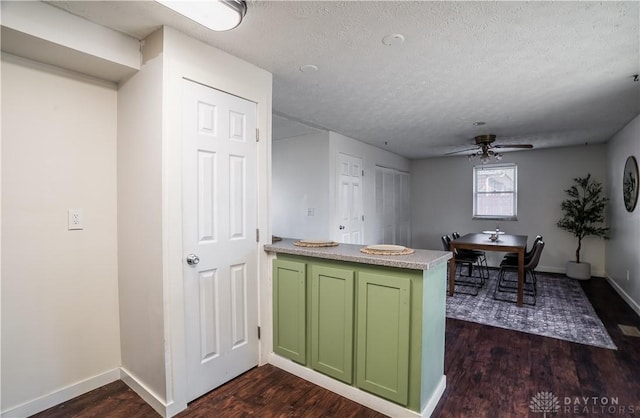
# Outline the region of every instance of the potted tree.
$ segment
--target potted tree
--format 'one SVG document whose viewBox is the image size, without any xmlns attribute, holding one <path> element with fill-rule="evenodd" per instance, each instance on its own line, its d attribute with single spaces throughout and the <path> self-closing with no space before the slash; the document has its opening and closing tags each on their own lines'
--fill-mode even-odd
<svg viewBox="0 0 640 418">
<path fill-rule="evenodd" d="M 564 192 L 570 197 L 561 203 L 563 217 L 557 222 L 557 226 L 572 233 L 578 240 L 575 261 L 568 261 L 566 267 L 566 275 L 571 278 L 585 280 L 591 278 L 591 264 L 580 260 L 580 254 L 583 239 L 588 236 L 607 238 L 608 227 L 603 226 L 605 208 L 609 199 L 602 195 L 602 184 L 592 179 L 590 173 L 585 177 L 574 178 L 575 184 Z"/>
</svg>

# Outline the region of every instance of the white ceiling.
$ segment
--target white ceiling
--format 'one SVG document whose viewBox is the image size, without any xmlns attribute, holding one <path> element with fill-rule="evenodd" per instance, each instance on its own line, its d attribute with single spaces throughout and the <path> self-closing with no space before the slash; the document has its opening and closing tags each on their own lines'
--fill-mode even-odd
<svg viewBox="0 0 640 418">
<path fill-rule="evenodd" d="M 498 135 L 497 143 L 532 143 L 537 148 L 605 142 L 640 112 L 640 82 L 633 82 L 633 75 L 640 72 L 640 6 L 639 2 L 538 2 L 284 1 L 250 1 L 246 18 L 239 27 L 231 31 L 214 33 L 152 1 L 55 1 L 49 3 L 97 23 L 142 39 L 163 24 L 262 67 L 274 75 L 274 140 L 324 128 L 387 149 L 411 159 L 436 156 L 468 147 L 475 135 L 489 133 Z M 405 43 L 385 46 L 382 37 L 396 33 L 404 35 Z M 309 63 L 319 67 L 316 73 L 302 73 L 299 68 Z M 486 126 L 473 126 L 474 121 L 486 121 Z"/>
</svg>

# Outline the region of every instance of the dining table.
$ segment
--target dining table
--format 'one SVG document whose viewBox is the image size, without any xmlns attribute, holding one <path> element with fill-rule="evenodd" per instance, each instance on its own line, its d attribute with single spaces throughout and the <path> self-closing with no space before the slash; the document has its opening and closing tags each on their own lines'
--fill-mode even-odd
<svg viewBox="0 0 640 418">
<path fill-rule="evenodd" d="M 517 253 L 518 257 L 518 275 L 517 298 L 516 303 L 518 307 L 523 306 L 523 295 L 525 274 L 524 267 L 524 262 L 527 239 L 527 235 L 511 235 L 502 233 L 498 235 L 496 240 L 490 239 L 491 234 L 485 233 L 470 233 L 450 241 L 450 250 L 454 255 L 449 261 L 449 295 L 453 297 L 455 288 L 455 257 L 457 249 L 462 249 L 501 252 L 510 252 Z"/>
</svg>

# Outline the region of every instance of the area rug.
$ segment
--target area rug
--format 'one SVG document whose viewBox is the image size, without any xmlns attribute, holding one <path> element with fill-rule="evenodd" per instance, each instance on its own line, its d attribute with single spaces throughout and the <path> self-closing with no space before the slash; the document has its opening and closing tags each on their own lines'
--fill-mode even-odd
<svg viewBox="0 0 640 418">
<path fill-rule="evenodd" d="M 468 287 L 457 285 L 453 297 L 447 297 L 446 310 L 447 317 L 560 339 L 610 349 L 617 349 L 578 282 L 556 274 L 537 273 L 537 297 L 535 306 L 525 305 L 519 308 L 513 303 L 495 300 L 493 296 L 499 270 L 491 269 L 489 279 L 479 291 L 477 296 L 461 293 L 471 291 Z M 502 292 L 498 296 L 515 300 L 516 294 Z M 525 301 L 531 301 L 531 297 L 525 296 Z"/>
</svg>

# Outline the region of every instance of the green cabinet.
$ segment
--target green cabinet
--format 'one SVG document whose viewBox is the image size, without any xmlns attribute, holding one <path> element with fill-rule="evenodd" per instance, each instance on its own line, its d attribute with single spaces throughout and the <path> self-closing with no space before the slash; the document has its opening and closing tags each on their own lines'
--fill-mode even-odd
<svg viewBox="0 0 640 418">
<path fill-rule="evenodd" d="M 300 262 L 283 260 L 274 260 L 273 265 L 273 349 L 275 353 L 305 365 L 307 361 L 306 352 L 306 313 L 307 309 L 306 302 L 306 265 Z"/>
<path fill-rule="evenodd" d="M 310 265 L 311 296 L 311 318 L 310 331 L 311 367 L 316 370 L 346 383 L 351 384 L 353 380 L 353 341 L 354 271 L 321 265 Z"/>
<path fill-rule="evenodd" d="M 411 283 L 409 279 L 365 272 L 361 272 L 358 277 L 358 292 L 357 309 L 358 313 L 357 330 L 357 368 L 356 385 L 362 389 L 404 405 L 408 404 L 411 303 Z"/>
<path fill-rule="evenodd" d="M 278 254 L 278 259 L 274 260 L 273 293 L 273 349 L 276 354 L 302 364 L 314 370 L 415 411 L 421 411 L 443 378 L 444 344 L 444 302 L 446 298 L 446 262 L 430 271 L 405 269 L 283 254 Z"/>
</svg>

